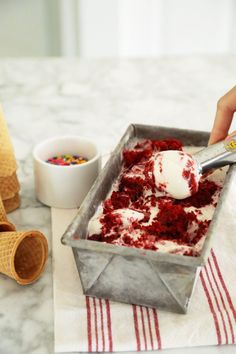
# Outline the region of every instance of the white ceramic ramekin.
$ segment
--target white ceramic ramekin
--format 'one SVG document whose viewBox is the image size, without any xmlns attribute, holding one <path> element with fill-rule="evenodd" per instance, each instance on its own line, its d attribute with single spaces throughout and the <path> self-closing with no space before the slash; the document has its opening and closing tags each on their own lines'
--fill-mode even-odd
<svg viewBox="0 0 236 354">
<path fill-rule="evenodd" d="M 39 200 L 46 205 L 58 208 L 74 208 L 79 207 L 99 173 L 101 166 L 101 159 L 100 154 L 95 144 L 90 140 L 86 138 L 78 136 L 59 136 L 43 141 L 35 147 L 33 152 L 35 184 L 36 195 Z M 51 157 L 65 154 L 80 155 L 88 159 L 87 162 L 79 165 L 61 166 L 51 164 L 46 162 Z"/>
</svg>

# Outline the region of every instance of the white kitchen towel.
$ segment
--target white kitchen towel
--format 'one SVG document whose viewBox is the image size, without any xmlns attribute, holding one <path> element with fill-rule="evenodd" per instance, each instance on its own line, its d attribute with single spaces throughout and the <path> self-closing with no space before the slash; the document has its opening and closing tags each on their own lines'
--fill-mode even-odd
<svg viewBox="0 0 236 354">
<path fill-rule="evenodd" d="M 217 221 L 217 232 L 214 236 L 214 243 L 207 263 L 200 273 L 187 315 L 175 314 L 135 305 L 128 305 L 84 296 L 71 248 L 61 244 L 60 239 L 64 231 L 73 218 L 77 210 L 66 210 L 52 209 L 53 245 L 53 251 L 54 269 L 53 273 L 54 287 L 55 333 L 55 352 L 63 352 L 134 351 L 196 346 L 234 344 L 236 340 L 236 222 L 235 214 L 236 194 L 236 183 L 232 183 L 228 191 L 228 197 L 223 206 L 221 217 Z"/>
</svg>

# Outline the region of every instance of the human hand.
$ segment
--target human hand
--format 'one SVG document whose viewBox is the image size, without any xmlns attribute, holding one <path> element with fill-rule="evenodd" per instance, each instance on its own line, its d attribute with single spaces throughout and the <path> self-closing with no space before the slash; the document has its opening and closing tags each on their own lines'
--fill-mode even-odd
<svg viewBox="0 0 236 354">
<path fill-rule="evenodd" d="M 217 104 L 217 109 L 214 123 L 208 145 L 212 144 L 224 139 L 227 135 L 233 118 L 233 116 L 236 111 L 236 86 L 233 87 L 233 88 L 222 97 L 219 100 Z"/>
</svg>

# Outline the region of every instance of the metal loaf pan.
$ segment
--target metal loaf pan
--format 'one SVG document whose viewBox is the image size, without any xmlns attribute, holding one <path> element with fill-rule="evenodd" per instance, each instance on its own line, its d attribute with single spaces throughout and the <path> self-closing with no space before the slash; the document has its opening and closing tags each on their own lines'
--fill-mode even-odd
<svg viewBox="0 0 236 354">
<path fill-rule="evenodd" d="M 229 168 L 219 202 L 215 211 L 200 258 L 195 257 L 161 253 L 150 250 L 136 249 L 86 240 L 88 222 L 95 212 L 98 206 L 106 197 L 113 182 L 119 174 L 122 164 L 122 151 L 135 139 L 163 139 L 169 137 L 180 139 L 185 146 L 203 146 L 207 145 L 209 134 L 205 132 L 155 126 L 132 124 L 128 128 L 84 201 L 72 223 L 62 237 L 62 243 L 71 246 L 82 284 L 84 294 L 126 303 L 143 305 L 177 313 L 186 313 L 194 286 L 194 282 L 199 269 L 207 259 L 211 246 L 211 240 L 215 232 L 215 220 L 220 217 L 221 209 L 227 191 L 227 187 L 236 172 L 235 166 Z"/>
</svg>

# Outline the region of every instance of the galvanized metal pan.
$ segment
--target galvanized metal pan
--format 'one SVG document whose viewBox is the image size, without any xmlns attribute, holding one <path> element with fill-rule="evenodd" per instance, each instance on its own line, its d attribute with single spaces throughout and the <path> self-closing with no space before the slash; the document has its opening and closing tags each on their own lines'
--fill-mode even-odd
<svg viewBox="0 0 236 354">
<path fill-rule="evenodd" d="M 100 203 L 105 199 L 113 183 L 120 173 L 122 162 L 122 151 L 130 145 L 135 139 L 162 139 L 170 137 L 180 139 L 185 146 L 206 146 L 209 134 L 205 132 L 136 124 L 132 124 L 128 128 L 99 176 L 94 184 L 80 208 L 77 215 L 62 237 L 62 243 L 71 246 L 82 284 L 84 294 L 104 298 L 108 298 L 115 301 L 142 305 L 178 313 L 186 313 L 194 286 L 196 275 L 208 256 L 211 246 L 211 242 L 215 232 L 215 220 L 220 217 L 220 211 L 227 193 L 228 186 L 236 174 L 236 166 L 231 166 L 227 174 L 221 196 L 214 214 L 200 257 L 195 257 L 161 253 L 150 250 L 136 249 L 86 240 L 88 222 L 95 212 Z"/>
</svg>

